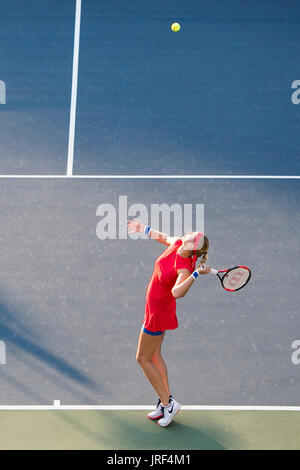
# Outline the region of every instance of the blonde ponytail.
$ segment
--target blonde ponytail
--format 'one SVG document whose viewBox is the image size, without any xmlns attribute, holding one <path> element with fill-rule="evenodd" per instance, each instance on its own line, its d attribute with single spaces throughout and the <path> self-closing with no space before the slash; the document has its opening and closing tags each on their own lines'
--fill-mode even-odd
<svg viewBox="0 0 300 470">
<path fill-rule="evenodd" d="M 203 238 L 203 244 L 201 250 L 202 251 L 203 249 L 204 253 L 203 254 L 201 253 L 199 254 L 200 260 L 199 266 L 197 267 L 200 267 L 206 264 L 208 259 L 208 254 L 207 252 L 209 248 L 209 241 L 206 235 L 204 235 Z"/>
<path fill-rule="evenodd" d="M 200 260 L 200 266 L 201 266 L 207 263 L 208 258 L 208 254 L 206 253 L 204 254 L 203 254 Z"/>
</svg>

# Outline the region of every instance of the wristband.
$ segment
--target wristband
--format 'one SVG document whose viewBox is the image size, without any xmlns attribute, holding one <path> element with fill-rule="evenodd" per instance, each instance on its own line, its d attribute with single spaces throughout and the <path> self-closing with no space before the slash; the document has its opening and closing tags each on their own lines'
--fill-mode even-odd
<svg viewBox="0 0 300 470">
<path fill-rule="evenodd" d="M 199 275 L 198 271 L 196 269 L 192 274 L 192 277 L 193 275 L 194 279 L 198 279 L 197 278 Z"/>
<path fill-rule="evenodd" d="M 150 235 L 151 227 L 150 226 L 146 226 L 144 230 L 144 232 L 148 237 Z"/>
</svg>

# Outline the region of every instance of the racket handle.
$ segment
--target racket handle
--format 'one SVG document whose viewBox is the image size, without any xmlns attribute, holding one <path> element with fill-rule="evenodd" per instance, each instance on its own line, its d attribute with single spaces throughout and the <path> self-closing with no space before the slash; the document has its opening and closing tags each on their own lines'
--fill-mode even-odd
<svg viewBox="0 0 300 470">
<path fill-rule="evenodd" d="M 211 268 L 211 269 L 210 273 L 212 274 L 216 274 L 214 275 L 218 274 L 218 270 Z"/>
<path fill-rule="evenodd" d="M 211 268 L 210 273 L 212 274 L 216 274 L 214 275 L 218 274 L 218 270 L 217 270 L 213 268 Z M 205 266 L 204 265 L 199 268 L 201 269 L 205 269 Z"/>
</svg>

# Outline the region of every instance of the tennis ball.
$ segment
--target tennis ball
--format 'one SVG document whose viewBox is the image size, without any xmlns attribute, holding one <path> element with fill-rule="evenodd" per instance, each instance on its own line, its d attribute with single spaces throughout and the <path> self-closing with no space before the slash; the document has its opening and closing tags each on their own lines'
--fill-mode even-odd
<svg viewBox="0 0 300 470">
<path fill-rule="evenodd" d="M 171 26 L 172 31 L 177 32 L 180 30 L 180 24 L 178 23 L 173 23 Z"/>
</svg>

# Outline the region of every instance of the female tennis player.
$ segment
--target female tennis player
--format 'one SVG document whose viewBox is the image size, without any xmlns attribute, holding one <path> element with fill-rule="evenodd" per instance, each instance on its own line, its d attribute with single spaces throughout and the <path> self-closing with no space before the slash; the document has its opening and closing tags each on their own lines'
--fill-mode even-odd
<svg viewBox="0 0 300 470">
<path fill-rule="evenodd" d="M 206 265 L 209 242 L 206 236 L 200 232 L 189 232 L 181 238 L 171 237 L 152 228 L 144 225 L 136 219 L 127 222 L 129 233 L 137 232 L 144 233 L 153 239 L 167 246 L 164 252 L 157 258 L 152 276 L 147 289 L 144 320 L 139 339 L 136 358 L 150 383 L 156 392 L 159 398 L 156 410 L 148 414 L 149 419 L 157 419 L 160 426 L 165 427 L 171 424 L 173 418 L 180 410 L 181 405 L 174 399 L 170 392 L 167 368 L 161 353 L 161 348 L 166 330 L 176 329 L 178 325 L 176 313 L 176 299 L 184 297 L 199 275 L 210 273 L 211 268 Z M 201 257 L 200 263 L 196 269 L 197 257 Z"/>
</svg>

